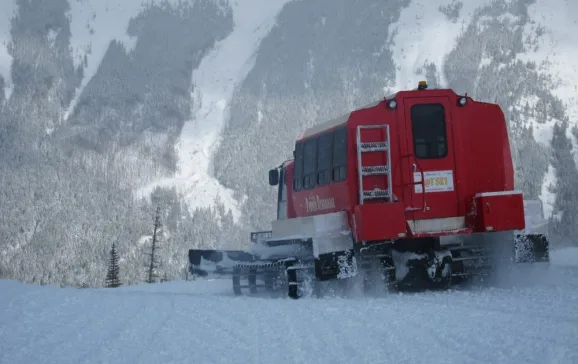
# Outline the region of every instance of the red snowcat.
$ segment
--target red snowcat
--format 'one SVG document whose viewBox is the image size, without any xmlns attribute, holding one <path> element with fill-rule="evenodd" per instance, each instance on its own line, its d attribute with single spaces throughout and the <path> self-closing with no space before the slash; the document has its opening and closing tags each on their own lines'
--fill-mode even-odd
<svg viewBox="0 0 578 364">
<path fill-rule="evenodd" d="M 499 105 L 476 101 L 467 95 L 458 95 L 451 89 L 428 89 L 426 81 L 420 81 L 417 89 L 402 91 L 342 116 L 307 129 L 296 141 L 292 159 L 269 171 L 269 185 L 278 187 L 277 216 L 270 231 L 251 232 L 251 246 L 245 251 L 190 249 L 189 254 L 189 272 L 201 276 L 210 274 L 231 275 L 234 294 L 242 294 L 244 287 L 250 292 L 284 290 L 293 298 L 303 296 L 304 281 L 355 280 L 367 288 L 378 284 L 396 288 L 446 288 L 471 276 L 491 275 L 499 264 L 549 261 L 549 244 L 545 233 L 526 233 L 523 193 L 514 189 L 514 172 L 505 118 Z"/>
</svg>

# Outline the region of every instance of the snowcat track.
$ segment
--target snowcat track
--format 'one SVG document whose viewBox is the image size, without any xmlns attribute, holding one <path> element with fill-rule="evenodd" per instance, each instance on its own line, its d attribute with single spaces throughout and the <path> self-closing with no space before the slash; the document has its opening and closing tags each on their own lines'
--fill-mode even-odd
<svg viewBox="0 0 578 364">
<path fill-rule="evenodd" d="M 233 274 L 232 278 L 233 284 L 233 290 L 236 295 L 244 295 L 243 289 L 248 289 L 248 294 L 252 295 L 264 292 L 271 294 L 281 294 L 285 293 L 292 298 L 297 298 L 300 296 L 299 292 L 299 284 L 297 276 L 297 270 L 304 270 L 311 271 L 313 267 L 311 264 L 305 265 L 299 260 L 295 258 L 282 258 L 284 259 L 260 261 L 236 263 L 233 267 Z M 244 279 L 247 283 L 243 284 Z"/>
</svg>

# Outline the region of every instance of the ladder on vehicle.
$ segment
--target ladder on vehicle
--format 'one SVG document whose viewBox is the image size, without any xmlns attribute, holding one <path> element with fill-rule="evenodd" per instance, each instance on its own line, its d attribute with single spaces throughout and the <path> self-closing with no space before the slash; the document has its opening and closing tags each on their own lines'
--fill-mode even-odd
<svg viewBox="0 0 578 364">
<path fill-rule="evenodd" d="M 386 199 L 390 202 L 392 201 L 392 178 L 391 174 L 390 135 L 389 125 L 358 125 L 356 134 L 357 142 L 357 159 L 359 191 L 359 204 L 364 204 L 365 200 Z M 386 176 L 387 189 L 376 188 L 369 190 L 364 189 L 363 181 L 365 176 L 374 176 L 377 175 L 382 175 Z M 386 165 L 372 165 L 370 166 L 362 164 L 362 155 L 365 153 L 375 153 L 380 152 L 385 154 Z M 368 129 L 384 129 L 385 140 L 380 141 L 364 142 L 362 139 L 362 131 Z"/>
</svg>

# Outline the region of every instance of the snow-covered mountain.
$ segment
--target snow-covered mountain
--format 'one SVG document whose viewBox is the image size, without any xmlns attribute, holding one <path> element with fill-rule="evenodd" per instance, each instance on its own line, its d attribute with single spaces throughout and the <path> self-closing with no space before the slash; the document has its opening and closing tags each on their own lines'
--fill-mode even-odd
<svg viewBox="0 0 578 364">
<path fill-rule="evenodd" d="M 241 245 L 247 229 L 266 228 L 274 212 L 274 193 L 266 183 L 266 171 L 291 154 L 293 139 L 303 128 L 375 100 L 398 89 L 411 88 L 423 77 L 433 86 L 448 86 L 481 100 L 499 102 L 505 110 L 510 124 L 519 185 L 528 196 L 542 199 L 547 217 L 553 211 L 554 197 L 547 186 L 556 183 L 556 170 L 549 163 L 549 146 L 554 123 L 567 120 L 572 128 L 578 121 L 576 93 L 578 74 L 575 63 L 578 47 L 572 36 L 578 28 L 577 4 L 569 0 L 474 0 L 470 1 L 282 0 L 5 0 L 0 6 L 0 137 L 1 209 L 13 212 L 1 222 L 0 269 L 20 278 L 39 279 L 36 266 L 24 262 L 48 251 L 56 257 L 45 269 L 56 271 L 58 265 L 72 266 L 94 285 L 105 266 L 90 258 L 91 253 L 103 258 L 112 240 L 120 240 L 121 255 L 137 268 L 141 252 L 133 246 L 149 234 L 153 204 L 163 202 L 168 228 L 165 260 L 176 275 L 187 247 L 198 245 Z M 73 258 L 59 251 L 67 247 L 73 250 Z M 577 148 L 570 127 L 566 133 Z"/>
</svg>

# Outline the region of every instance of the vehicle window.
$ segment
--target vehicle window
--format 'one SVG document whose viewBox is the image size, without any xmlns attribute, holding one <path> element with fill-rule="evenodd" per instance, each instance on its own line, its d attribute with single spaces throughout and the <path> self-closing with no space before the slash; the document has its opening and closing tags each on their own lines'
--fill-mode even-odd
<svg viewBox="0 0 578 364">
<path fill-rule="evenodd" d="M 317 138 L 312 138 L 304 142 L 303 165 L 303 189 L 309 189 L 316 187 L 317 162 Z"/>
<path fill-rule="evenodd" d="M 411 106 L 411 118 L 413 135 L 414 153 L 416 158 L 425 159 L 443 158 L 447 156 L 447 143 L 446 130 L 445 111 L 443 105 L 437 104 L 419 104 Z"/>
<path fill-rule="evenodd" d="M 332 182 L 338 182 L 345 181 L 347 176 L 347 127 L 341 127 L 343 128 L 336 129 L 333 134 L 333 145 L 332 168 Z"/>
<path fill-rule="evenodd" d="M 302 189 L 303 173 L 303 143 L 296 143 L 295 146 L 294 172 L 293 185 L 293 191 L 299 191 Z"/>
<path fill-rule="evenodd" d="M 319 136 L 319 140 L 317 160 L 317 185 L 322 186 L 329 184 L 331 180 L 331 159 L 332 141 L 333 137 L 332 133 L 327 133 Z"/>
</svg>

